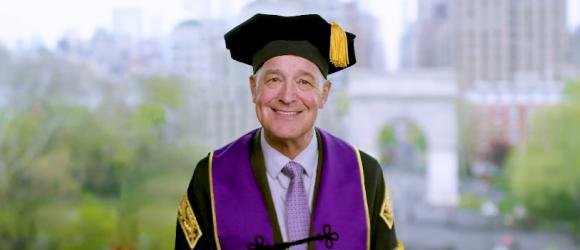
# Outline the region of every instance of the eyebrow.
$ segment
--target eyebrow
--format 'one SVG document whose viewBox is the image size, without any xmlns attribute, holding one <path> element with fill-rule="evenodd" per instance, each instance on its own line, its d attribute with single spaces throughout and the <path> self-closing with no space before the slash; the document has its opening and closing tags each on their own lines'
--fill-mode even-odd
<svg viewBox="0 0 580 250">
<path fill-rule="evenodd" d="M 305 75 L 313 79 L 314 80 L 318 79 L 314 76 L 314 75 L 307 71 L 301 70 L 299 70 L 298 74 L 299 76 L 303 76 Z"/>
<path fill-rule="evenodd" d="M 264 71 L 263 75 L 265 76 L 274 74 L 278 75 L 282 75 L 282 72 L 280 70 L 276 69 L 266 69 L 268 70 Z"/>
<path fill-rule="evenodd" d="M 271 75 L 285 76 L 281 70 L 277 69 L 267 69 L 263 72 L 262 76 L 265 77 Z M 313 74 L 307 71 L 303 70 L 298 70 L 297 76 L 305 76 L 309 77 L 318 85 L 321 83 L 318 83 L 318 78 Z"/>
</svg>

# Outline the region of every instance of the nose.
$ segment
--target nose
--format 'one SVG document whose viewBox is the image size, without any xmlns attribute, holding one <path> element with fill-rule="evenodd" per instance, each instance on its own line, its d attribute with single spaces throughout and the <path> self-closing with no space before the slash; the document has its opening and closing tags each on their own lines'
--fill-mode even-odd
<svg viewBox="0 0 580 250">
<path fill-rule="evenodd" d="M 285 82 L 280 89 L 279 96 L 279 100 L 283 103 L 288 104 L 294 102 L 297 98 L 297 92 L 296 85 L 291 83 L 292 82 Z"/>
</svg>

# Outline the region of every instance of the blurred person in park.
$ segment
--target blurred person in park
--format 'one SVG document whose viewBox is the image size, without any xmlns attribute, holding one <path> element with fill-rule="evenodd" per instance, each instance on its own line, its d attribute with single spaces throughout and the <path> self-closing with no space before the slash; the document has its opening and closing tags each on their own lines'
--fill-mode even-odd
<svg viewBox="0 0 580 250">
<path fill-rule="evenodd" d="M 261 128 L 254 130 L 225 146 L 210 153 L 198 163 L 188 188 L 179 205 L 174 249 L 403 249 L 403 245 L 396 236 L 390 195 L 379 163 L 371 156 L 314 125 L 320 109 L 324 107 L 331 89 L 331 83 L 326 76 L 355 64 L 354 34 L 344 31 L 337 23 L 329 23 L 318 15 L 284 16 L 257 14 L 225 34 L 225 42 L 233 59 L 252 66 L 254 72 L 249 78 L 249 88 Z"/>
</svg>

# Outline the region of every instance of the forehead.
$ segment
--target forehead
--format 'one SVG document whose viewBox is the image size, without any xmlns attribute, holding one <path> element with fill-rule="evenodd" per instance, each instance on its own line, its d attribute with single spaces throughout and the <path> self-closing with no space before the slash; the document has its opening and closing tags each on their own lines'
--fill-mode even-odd
<svg viewBox="0 0 580 250">
<path fill-rule="evenodd" d="M 319 68 L 312 62 L 302 57 L 293 55 L 283 55 L 279 56 L 273 57 L 267 60 L 258 71 L 259 72 L 268 73 L 273 71 L 281 73 L 285 73 L 289 74 L 294 73 L 304 73 L 309 74 L 317 78 L 323 76 Z"/>
</svg>

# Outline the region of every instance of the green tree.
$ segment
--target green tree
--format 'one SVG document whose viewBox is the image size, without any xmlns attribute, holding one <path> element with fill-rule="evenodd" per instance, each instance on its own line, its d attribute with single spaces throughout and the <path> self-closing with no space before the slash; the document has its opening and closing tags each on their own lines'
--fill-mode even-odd
<svg viewBox="0 0 580 250">
<path fill-rule="evenodd" d="M 580 153 L 580 94 L 580 81 L 568 83 L 561 104 L 539 111 L 534 117 L 526 142 L 518 146 L 515 151 L 508 159 L 508 185 L 510 193 L 517 201 L 524 204 L 528 212 L 529 217 L 539 221 L 563 222 L 569 224 L 577 234 L 580 233 Z"/>
<path fill-rule="evenodd" d="M 140 80 L 135 77 L 124 83 L 115 83 L 91 74 L 85 65 L 68 62 L 46 51 L 14 59 L 0 49 L 0 65 L 8 67 L 0 69 L 0 87 L 10 94 L 5 108 L 0 107 L 0 249 L 108 249 L 118 247 L 129 247 L 141 249 L 167 249 L 171 247 L 179 198 L 184 192 L 196 161 L 206 149 L 195 141 L 195 133 L 184 133 L 186 128 L 196 128 L 200 125 L 190 122 L 184 112 L 185 95 L 191 90 L 190 84 L 175 78 L 157 77 Z M 138 104 L 130 104 L 125 100 L 128 93 L 140 97 Z M 93 103 L 83 102 L 86 96 L 100 101 Z"/>
</svg>

